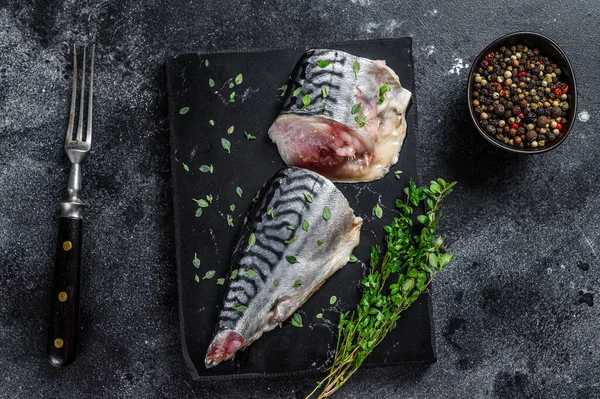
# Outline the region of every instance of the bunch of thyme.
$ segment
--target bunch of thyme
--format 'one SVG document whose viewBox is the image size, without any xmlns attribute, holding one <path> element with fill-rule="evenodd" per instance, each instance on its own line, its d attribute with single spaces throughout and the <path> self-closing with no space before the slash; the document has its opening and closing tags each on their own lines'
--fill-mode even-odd
<svg viewBox="0 0 600 399">
<path fill-rule="evenodd" d="M 441 237 L 435 237 L 435 231 L 441 216 L 439 208 L 441 201 L 452 192 L 452 188 L 456 183 L 446 183 L 443 179 L 439 178 L 427 187 L 417 187 L 412 179 L 404 191 L 406 196 L 405 200 L 397 199 L 396 206 L 399 210 L 399 214 L 390 225 L 384 226 L 386 248 L 383 258 L 380 263 L 380 247 L 372 247 L 369 273 L 361 283 L 364 291 L 362 298 L 354 311 L 341 314 L 338 326 L 338 337 L 335 355 L 332 365 L 328 368 L 326 377 L 319 382 L 307 399 L 321 389 L 318 398 L 327 398 L 337 391 L 361 366 L 370 353 L 381 343 L 390 330 L 394 328 L 402 312 L 410 306 L 428 286 L 438 273 L 453 259 L 453 255 L 442 252 L 443 241 Z M 412 217 L 414 209 L 419 207 L 422 202 L 426 203 L 428 211 L 416 217 L 422 227 L 419 235 L 411 236 Z"/>
</svg>

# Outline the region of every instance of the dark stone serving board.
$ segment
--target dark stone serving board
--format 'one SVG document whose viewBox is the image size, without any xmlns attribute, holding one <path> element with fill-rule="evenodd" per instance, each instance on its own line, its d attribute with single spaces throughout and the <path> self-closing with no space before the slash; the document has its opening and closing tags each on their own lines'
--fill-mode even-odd
<svg viewBox="0 0 600 399">
<path fill-rule="evenodd" d="M 359 283 L 366 270 L 371 246 L 383 244 L 383 227 L 395 214 L 394 203 L 411 176 L 416 178 L 416 146 L 417 122 L 414 98 L 407 114 L 408 130 L 398 164 L 392 169 L 404 171 L 399 182 L 392 172 L 379 181 L 356 184 L 337 184 L 357 214 L 364 218 L 360 246 L 353 252 L 361 262 L 348 264 L 325 283 L 298 312 L 302 315 L 304 327 L 299 329 L 286 322 L 237 354 L 234 361 L 228 361 L 208 370 L 204 367 L 204 356 L 213 334 L 224 289 L 216 280 L 228 274 L 231 253 L 251 201 L 263 184 L 283 165 L 276 148 L 267 135 L 268 128 L 277 115 L 283 99 L 277 88 L 285 84 L 296 62 L 305 49 L 287 49 L 262 52 L 228 53 L 203 55 L 187 54 L 169 58 L 167 65 L 179 294 L 179 309 L 184 357 L 192 375 L 196 379 L 290 374 L 324 369 L 335 350 L 338 314 L 356 306 L 361 294 Z M 365 364 L 373 366 L 410 362 L 429 363 L 435 361 L 429 294 L 425 293 L 399 320 L 397 327 L 373 353 Z M 320 46 L 340 49 L 363 57 L 384 59 L 399 76 L 404 87 L 414 93 L 411 38 L 366 41 Z M 198 206 L 192 199 L 204 198 L 209 193 L 215 199 L 199 218 L 194 217 Z M 385 212 L 382 219 L 373 218 L 372 209 L 379 199 Z M 240 72 L 244 83 L 231 89 L 227 86 Z M 222 136 L 231 141 L 230 155 L 221 146 Z M 213 164 L 214 173 L 202 173 L 198 167 Z M 213 279 L 201 279 L 209 269 L 217 271 Z M 198 269 L 193 264 L 195 253 L 202 263 Z M 234 227 L 228 227 L 226 216 L 233 216 Z M 235 102 L 228 102 L 231 91 L 236 91 Z M 257 137 L 251 141 L 245 138 L 244 131 Z M 244 191 L 241 198 L 235 193 L 238 186 Z M 329 305 L 332 294 L 338 298 L 334 305 Z M 209 79 L 215 80 L 215 88 L 209 88 Z M 183 107 L 190 107 L 186 114 L 179 113 Z M 227 133 L 229 126 L 235 126 L 232 135 Z M 314 318 L 317 313 L 323 313 L 323 319 Z M 235 211 L 230 212 L 230 204 L 235 204 Z"/>
</svg>

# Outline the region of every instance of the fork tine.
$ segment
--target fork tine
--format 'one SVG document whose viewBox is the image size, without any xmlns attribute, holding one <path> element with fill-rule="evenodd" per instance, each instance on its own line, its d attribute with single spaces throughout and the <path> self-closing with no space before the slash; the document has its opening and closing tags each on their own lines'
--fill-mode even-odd
<svg viewBox="0 0 600 399">
<path fill-rule="evenodd" d="M 76 48 L 74 44 L 73 49 L 74 65 L 72 93 L 70 110 L 66 140 L 65 142 L 66 144 L 72 141 L 73 137 L 73 132 L 75 112 L 76 103 L 77 75 L 77 61 Z"/>
<path fill-rule="evenodd" d="M 89 87 L 88 110 L 86 132 L 86 137 L 85 141 L 87 144 L 91 144 L 92 132 L 92 119 L 93 97 L 93 85 L 94 67 L 95 49 L 95 45 L 93 45 L 92 48 L 91 63 L 90 68 Z"/>
<path fill-rule="evenodd" d="M 85 77 L 86 61 L 86 47 L 84 46 L 82 66 L 81 81 L 80 107 L 79 112 L 79 118 L 77 132 L 76 140 L 79 142 L 83 141 L 82 135 L 83 133 L 83 125 L 84 103 Z"/>
</svg>

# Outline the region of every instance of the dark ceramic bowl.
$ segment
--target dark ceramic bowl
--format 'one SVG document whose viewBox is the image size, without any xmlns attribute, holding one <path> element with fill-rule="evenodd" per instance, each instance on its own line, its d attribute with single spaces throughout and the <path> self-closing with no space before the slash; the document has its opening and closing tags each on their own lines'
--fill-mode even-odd
<svg viewBox="0 0 600 399">
<path fill-rule="evenodd" d="M 549 151 L 559 146 L 568 136 L 573 126 L 576 117 L 577 101 L 577 89 L 575 79 L 571 65 L 567 57 L 560 47 L 550 39 L 540 34 L 529 32 L 515 32 L 502 37 L 494 41 L 483 50 L 472 64 L 469 73 L 469 77 L 467 91 L 467 100 L 471 118 L 473 123 L 480 134 L 489 142 L 495 146 L 514 153 L 531 154 Z M 476 114 L 473 106 L 474 76 L 481 63 L 488 53 L 498 50 L 502 46 L 508 47 L 519 44 L 525 45 L 532 49 L 536 48 L 540 50 L 540 54 L 547 57 L 561 69 L 560 81 L 568 85 L 569 89 L 567 93 L 568 98 L 569 108 L 565 117 L 568 122 L 563 125 L 563 129 L 561 134 L 554 142 L 546 142 L 545 147 L 531 148 L 520 148 L 507 145 L 499 141 L 494 137 L 489 135 L 480 125 L 478 116 Z"/>
</svg>

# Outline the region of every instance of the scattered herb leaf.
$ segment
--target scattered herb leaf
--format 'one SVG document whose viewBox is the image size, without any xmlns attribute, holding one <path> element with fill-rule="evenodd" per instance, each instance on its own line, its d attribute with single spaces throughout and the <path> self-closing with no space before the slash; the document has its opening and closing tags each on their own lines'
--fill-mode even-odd
<svg viewBox="0 0 600 399">
<path fill-rule="evenodd" d="M 235 91 L 231 93 L 229 98 L 229 102 L 235 102 L 235 95 L 236 95 Z"/>
<path fill-rule="evenodd" d="M 234 88 L 235 84 L 232 82 L 230 82 L 228 86 L 230 89 Z"/>
<path fill-rule="evenodd" d="M 304 193 L 304 196 L 307 202 L 312 203 L 313 201 L 313 199 L 311 195 L 307 193 Z"/>
<path fill-rule="evenodd" d="M 197 218 L 201 216 L 203 211 L 201 210 L 203 209 L 199 207 L 199 209 L 198 207 L 195 213 L 195 217 Z"/>
<path fill-rule="evenodd" d="M 233 218 L 232 219 L 231 215 L 227 215 L 227 223 L 229 227 L 234 227 Z"/>
<path fill-rule="evenodd" d="M 287 225 L 286 228 L 289 230 L 293 230 L 297 229 L 295 227 L 291 225 Z"/>
<path fill-rule="evenodd" d="M 214 120 L 210 119 L 212 120 L 209 120 L 209 124 L 212 126 L 216 125 L 215 124 Z"/>
<path fill-rule="evenodd" d="M 209 63 L 208 58 L 207 60 L 206 58 L 204 63 L 207 68 L 209 65 Z"/>
<path fill-rule="evenodd" d="M 301 286 L 302 284 L 300 280 L 296 280 L 293 285 L 293 287 L 297 288 Z"/>
<path fill-rule="evenodd" d="M 201 165 L 199 169 L 202 173 L 208 173 L 208 172 L 212 173 L 213 172 L 213 168 L 212 164 L 210 165 Z"/>
<path fill-rule="evenodd" d="M 213 198 L 212 194 L 208 194 L 207 193 L 206 198 L 209 203 L 212 203 L 213 199 Z"/>
<path fill-rule="evenodd" d="M 187 172 L 189 172 L 189 166 L 187 164 L 183 163 L 182 162 L 183 169 Z"/>
<path fill-rule="evenodd" d="M 233 306 L 233 309 L 240 313 L 246 310 L 247 308 L 247 306 L 245 305 L 240 304 Z"/>
<path fill-rule="evenodd" d="M 358 113 L 360 111 L 362 103 L 359 102 L 359 103 L 354 104 L 351 110 L 351 113 L 354 114 Z"/>
<path fill-rule="evenodd" d="M 308 232 L 310 225 L 310 223 L 306 220 L 304 220 L 302 225 L 302 229 L 306 232 Z"/>
<path fill-rule="evenodd" d="M 323 314 L 322 313 L 318 313 L 315 317 L 318 319 L 322 319 L 323 318 Z"/>
<path fill-rule="evenodd" d="M 293 93 L 292 96 L 297 98 L 300 93 L 302 89 L 301 85 L 300 87 L 296 88 Z"/>
<path fill-rule="evenodd" d="M 225 138 L 221 138 L 221 144 L 222 148 L 228 151 L 228 153 L 231 153 L 231 142 Z"/>
<path fill-rule="evenodd" d="M 320 68 L 324 68 L 327 67 L 330 63 L 329 61 L 325 60 L 321 60 L 316 63 Z"/>
<path fill-rule="evenodd" d="M 241 198 L 243 193 L 242 189 L 238 186 L 237 188 L 236 186 L 236 194 Z"/>
<path fill-rule="evenodd" d="M 180 115 L 184 115 L 187 114 L 190 108 L 186 106 L 186 107 L 181 108 L 179 112 Z"/>
<path fill-rule="evenodd" d="M 358 74 L 360 70 L 360 64 L 357 59 L 353 64 L 353 66 L 352 66 L 356 79 L 358 76 Z"/>
<path fill-rule="evenodd" d="M 229 135 L 233 133 L 235 128 L 234 126 L 230 126 L 227 131 L 228 136 Z"/>
<path fill-rule="evenodd" d="M 276 286 L 279 286 L 279 284 L 278 280 L 275 279 L 273 283 L 275 287 Z"/>
<path fill-rule="evenodd" d="M 322 215 L 323 219 L 327 221 L 330 220 L 331 216 L 331 212 L 329 207 L 325 206 L 324 210 Z"/>
<path fill-rule="evenodd" d="M 311 102 L 311 99 L 310 94 L 305 94 L 302 100 L 303 104 L 303 107 L 307 107 Z"/>
<path fill-rule="evenodd" d="M 199 207 L 204 208 L 208 207 L 209 205 L 209 203 L 204 199 L 197 199 L 199 200 L 193 199 L 198 205 Z"/>
<path fill-rule="evenodd" d="M 257 272 L 253 269 L 248 269 L 244 271 L 244 275 L 248 277 L 249 278 L 255 278 L 259 276 L 259 273 Z"/>
<path fill-rule="evenodd" d="M 397 180 L 398 179 L 399 181 L 400 177 L 401 173 L 402 175 L 402 171 L 398 170 L 400 171 L 395 171 L 394 174 Z"/>
<path fill-rule="evenodd" d="M 294 312 L 291 323 L 292 325 L 299 328 L 303 327 L 301 314 L 295 313 Z"/>
<path fill-rule="evenodd" d="M 231 212 L 234 212 L 236 208 L 235 205 L 236 204 L 230 204 L 230 205 L 229 207 Z"/>
<path fill-rule="evenodd" d="M 194 253 L 193 265 L 197 268 L 199 268 L 201 264 L 201 262 L 199 258 L 197 257 L 197 253 Z"/>
<path fill-rule="evenodd" d="M 360 125 L 358 126 L 362 127 L 366 124 L 366 120 L 365 117 L 358 115 L 355 117 L 355 121 Z"/>
<path fill-rule="evenodd" d="M 254 246 L 256 242 L 256 238 L 255 233 L 251 233 L 251 234 L 248 239 L 248 247 L 246 248 L 250 249 L 253 245 Z"/>
<path fill-rule="evenodd" d="M 235 79 L 235 83 L 236 85 L 240 85 L 243 81 L 243 76 L 241 73 L 237 75 Z"/>
<path fill-rule="evenodd" d="M 381 219 L 383 215 L 383 210 L 378 202 L 373 209 L 372 214 L 372 215 L 377 217 L 377 218 Z"/>
<path fill-rule="evenodd" d="M 225 281 L 225 279 L 224 278 L 221 278 L 217 279 L 217 284 L 219 285 L 223 285 Z"/>
<path fill-rule="evenodd" d="M 213 79 L 211 77 L 209 80 L 209 87 L 213 88 L 215 85 L 215 83 Z"/>
<path fill-rule="evenodd" d="M 389 86 L 387 85 L 382 85 L 379 90 L 379 95 L 382 96 L 387 92 L 388 92 L 389 88 Z"/>
<path fill-rule="evenodd" d="M 267 216 L 271 217 L 272 220 L 276 220 L 279 218 L 274 215 L 274 208 L 272 208 L 268 210 L 265 214 Z"/>
<path fill-rule="evenodd" d="M 200 280 L 200 279 L 198 275 L 196 274 L 194 277 L 195 280 L 198 284 Z"/>
<path fill-rule="evenodd" d="M 246 132 L 244 132 L 245 135 L 248 140 L 253 140 L 257 138 L 251 134 L 250 134 Z"/>
<path fill-rule="evenodd" d="M 235 269 L 231 272 L 230 279 L 236 279 L 238 275 L 239 271 L 239 269 Z"/>
<path fill-rule="evenodd" d="M 355 263 L 358 262 L 358 258 L 353 254 L 351 254 L 349 258 L 349 262 L 351 263 Z"/>
<path fill-rule="evenodd" d="M 285 257 L 287 262 L 290 264 L 296 264 L 300 263 L 295 256 L 289 255 L 288 255 Z"/>
<path fill-rule="evenodd" d="M 331 296 L 329 303 L 330 301 L 330 305 L 332 305 L 336 303 L 337 299 L 337 297 L 335 296 Z"/>
<path fill-rule="evenodd" d="M 287 85 L 282 85 L 282 86 L 277 89 L 277 90 L 282 92 L 281 95 L 282 96 L 284 96 L 287 90 Z"/>
<path fill-rule="evenodd" d="M 203 278 L 204 279 L 212 279 L 214 277 L 215 273 L 215 271 L 213 270 L 209 270 L 209 272 L 208 270 Z"/>
<path fill-rule="evenodd" d="M 293 238 L 288 240 L 283 241 L 285 242 L 283 243 L 290 244 L 298 240 L 298 238 L 296 237 Z"/>
<path fill-rule="evenodd" d="M 317 240 L 317 245 L 320 246 L 324 244 L 324 241 L 320 240 Z"/>
<path fill-rule="evenodd" d="M 328 91 L 326 87 L 323 87 L 321 91 L 322 97 L 322 98 L 326 98 L 328 95 Z"/>
</svg>

